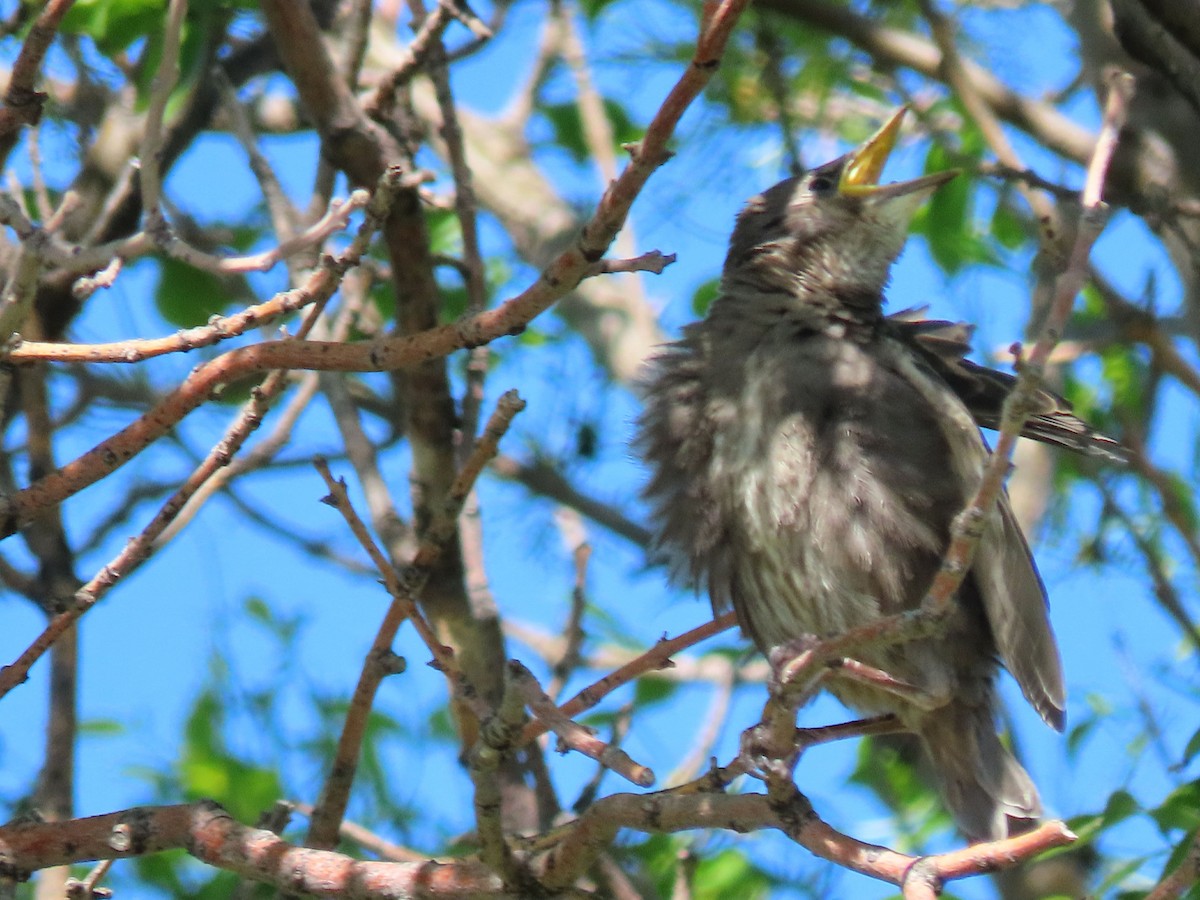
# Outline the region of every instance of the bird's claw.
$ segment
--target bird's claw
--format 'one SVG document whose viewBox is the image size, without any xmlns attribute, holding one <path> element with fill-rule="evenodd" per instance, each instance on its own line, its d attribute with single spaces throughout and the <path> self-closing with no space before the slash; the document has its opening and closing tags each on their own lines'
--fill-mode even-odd
<svg viewBox="0 0 1200 900">
<path fill-rule="evenodd" d="M 794 744 L 785 749 L 777 746 L 772 730 L 761 722 L 741 732 L 739 758 L 745 766 L 748 775 L 768 783 L 779 780 L 791 780 L 793 772 L 799 756 Z"/>
</svg>

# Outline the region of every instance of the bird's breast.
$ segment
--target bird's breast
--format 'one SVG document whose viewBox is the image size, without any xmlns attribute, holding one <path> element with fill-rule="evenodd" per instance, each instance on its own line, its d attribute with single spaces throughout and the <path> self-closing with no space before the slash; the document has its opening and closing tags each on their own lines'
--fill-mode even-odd
<svg viewBox="0 0 1200 900">
<path fill-rule="evenodd" d="M 952 475 L 951 453 L 926 399 L 886 363 L 876 346 L 815 335 L 807 340 L 763 344 L 744 360 L 738 416 L 725 419 L 715 430 L 711 476 L 735 562 L 729 586 L 731 597 L 760 646 L 769 647 L 808 633 L 827 635 L 918 604 L 947 541 L 950 520 L 961 507 L 963 488 Z"/>
</svg>

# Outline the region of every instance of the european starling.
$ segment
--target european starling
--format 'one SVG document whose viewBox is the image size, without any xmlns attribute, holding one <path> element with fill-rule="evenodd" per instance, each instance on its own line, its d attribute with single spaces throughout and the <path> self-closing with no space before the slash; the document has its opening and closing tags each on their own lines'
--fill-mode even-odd
<svg viewBox="0 0 1200 900">
<path fill-rule="evenodd" d="M 776 185 L 748 202 L 733 231 L 719 292 L 705 318 L 657 356 L 648 382 L 637 444 L 653 471 L 645 494 L 653 506 L 659 543 L 678 582 L 706 587 L 716 612 L 732 606 L 742 628 L 765 654 L 804 636 L 829 636 L 920 605 L 950 541 L 951 525 L 976 488 L 989 452 L 977 424 L 994 426 L 1013 378 L 967 361 L 969 329 L 950 323 L 883 316 L 884 288 L 916 208 L 956 174 L 950 170 L 887 186 L 877 183 L 903 118 L 903 108 L 873 137 L 852 153 Z M 1065 696 L 1059 655 L 1047 616 L 1045 589 L 1006 498 L 1000 498 L 943 633 L 913 642 L 863 650 L 859 658 L 920 690 L 917 700 L 836 675 L 826 683 L 841 702 L 867 713 L 893 712 L 922 740 L 949 808 L 967 837 L 991 840 L 1008 834 L 1009 819 L 1038 818 L 1041 802 L 1029 776 L 996 736 L 994 676 L 1002 663 L 1049 726 L 1063 730 Z M 1067 402 L 1046 391 L 1026 435 L 1097 455 L 1119 457 L 1119 447 L 1072 416 Z"/>
</svg>

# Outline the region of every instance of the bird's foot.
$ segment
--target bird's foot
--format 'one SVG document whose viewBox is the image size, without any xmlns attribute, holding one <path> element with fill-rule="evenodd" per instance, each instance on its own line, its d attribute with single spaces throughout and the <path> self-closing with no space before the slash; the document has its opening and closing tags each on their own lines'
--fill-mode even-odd
<svg viewBox="0 0 1200 900">
<path fill-rule="evenodd" d="M 925 711 L 930 711 L 940 707 L 950 700 L 948 696 L 935 694 L 895 676 L 884 670 L 871 666 L 850 658 L 841 658 L 830 663 L 830 668 L 836 670 L 840 678 L 852 680 L 884 691 Z"/>
<path fill-rule="evenodd" d="M 772 648 L 767 655 L 772 670 L 772 678 L 769 688 L 774 692 L 786 693 L 790 696 L 804 697 L 813 690 L 824 675 L 823 659 L 821 654 L 822 640 L 815 635 L 805 634 Z"/>
<path fill-rule="evenodd" d="M 794 740 L 789 740 L 785 746 L 781 746 L 777 731 L 766 722 L 761 722 L 741 732 L 739 758 L 748 774 L 769 784 L 781 781 L 791 781 L 794 769 L 799 757 L 799 753 Z"/>
</svg>

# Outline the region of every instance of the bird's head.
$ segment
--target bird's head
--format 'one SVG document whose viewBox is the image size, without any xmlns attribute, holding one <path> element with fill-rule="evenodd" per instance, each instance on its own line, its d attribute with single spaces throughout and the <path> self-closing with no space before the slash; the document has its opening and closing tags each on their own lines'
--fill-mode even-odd
<svg viewBox="0 0 1200 900">
<path fill-rule="evenodd" d="M 912 214 L 937 188 L 958 174 L 953 169 L 898 183 L 880 184 L 878 179 L 894 146 L 906 111 L 903 107 L 867 141 L 848 154 L 778 184 L 750 200 L 738 218 L 725 265 L 726 282 L 735 279 L 752 286 L 773 291 L 780 289 L 822 302 L 860 306 L 868 302 L 878 308 L 891 264 L 903 248 Z"/>
</svg>

